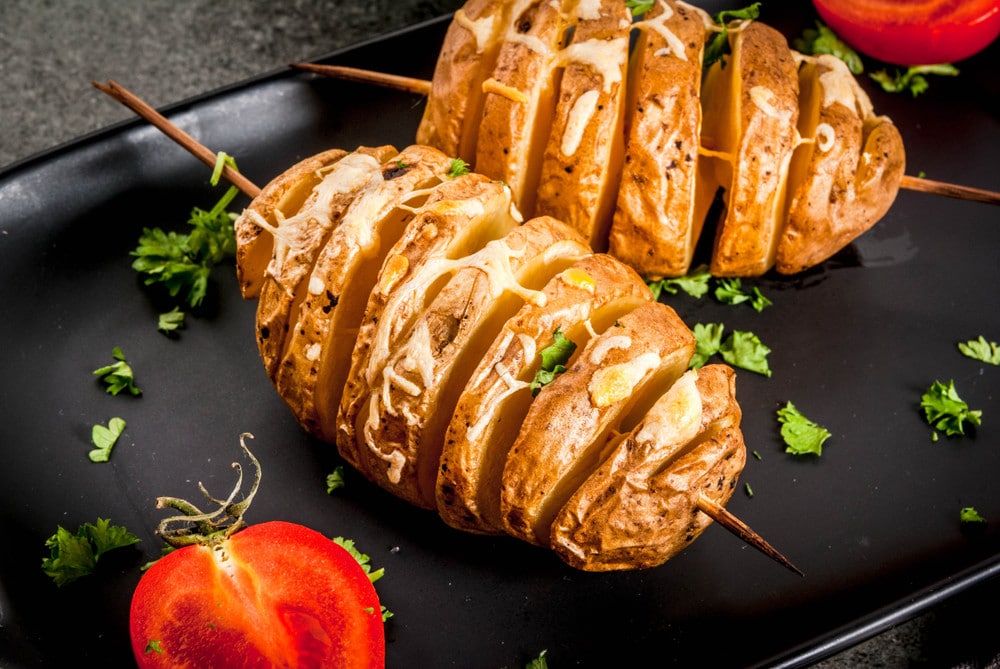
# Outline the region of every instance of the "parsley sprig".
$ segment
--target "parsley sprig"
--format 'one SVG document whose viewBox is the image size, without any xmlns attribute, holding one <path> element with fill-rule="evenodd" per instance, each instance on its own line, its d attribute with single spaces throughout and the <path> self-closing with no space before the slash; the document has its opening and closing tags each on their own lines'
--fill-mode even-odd
<svg viewBox="0 0 1000 669">
<path fill-rule="evenodd" d="M 90 451 L 88 456 L 91 461 L 96 463 L 105 462 L 109 460 L 112 449 L 124 431 L 126 425 L 126 421 L 119 417 L 111 418 L 107 426 L 97 424 L 92 427 L 92 432 L 91 439 L 95 448 Z"/>
<path fill-rule="evenodd" d="M 96 523 L 85 523 L 79 527 L 76 534 L 72 534 L 62 526 L 58 526 L 56 533 L 44 542 L 52 554 L 42 560 L 42 569 L 45 574 L 52 578 L 56 585 L 61 587 L 91 573 L 96 569 L 99 558 L 109 551 L 137 543 L 139 539 L 122 526 L 111 526 L 110 520 L 98 518 Z"/>
<path fill-rule="evenodd" d="M 966 424 L 977 426 L 981 425 L 981 410 L 971 410 L 968 404 L 959 395 L 952 379 L 947 385 L 936 379 L 922 396 L 920 406 L 924 411 L 927 422 L 936 430 L 932 438 L 937 439 L 937 432 L 944 432 L 946 436 L 965 435 Z"/>
<path fill-rule="evenodd" d="M 191 212 L 188 222 L 192 228 L 189 233 L 167 232 L 160 228 L 144 228 L 136 249 L 129 254 L 135 257 L 131 267 L 146 277 L 144 281 L 146 285 L 163 284 L 171 297 L 179 297 L 184 304 L 193 309 L 201 305 L 206 295 L 209 277 L 214 266 L 235 255 L 236 245 L 233 223 L 237 216 L 226 209 L 240 191 L 232 185 L 213 207 L 207 211 L 196 207 Z M 235 160 L 221 153 L 216 169 L 212 176 L 212 184 L 216 185 L 223 165 L 228 164 L 235 169 Z"/>
<path fill-rule="evenodd" d="M 736 330 L 723 339 L 724 327 L 721 323 L 696 323 L 692 329 L 696 343 L 696 350 L 689 365 L 693 370 L 702 367 L 713 355 L 718 354 L 731 366 L 748 370 L 768 377 L 772 375 L 767 358 L 771 350 L 753 332 Z"/>
<path fill-rule="evenodd" d="M 780 432 L 786 447 L 786 452 L 797 455 L 808 454 L 822 455 L 822 445 L 832 435 L 828 430 L 809 419 L 789 401 L 785 406 L 777 411 L 777 418 L 781 425 Z"/>
<path fill-rule="evenodd" d="M 852 73 L 856 75 L 861 74 L 864 70 L 864 64 L 859 54 L 842 41 L 831 29 L 820 21 L 816 21 L 816 29 L 808 28 L 804 30 L 802 36 L 793 40 L 793 46 L 799 52 L 809 55 L 827 54 L 835 56 L 844 62 Z"/>
<path fill-rule="evenodd" d="M 539 352 L 541 359 L 541 366 L 529 386 L 533 396 L 537 395 L 544 386 L 552 382 L 556 376 L 566 371 L 566 364 L 578 346 L 572 341 L 565 337 L 558 326 L 553 334 L 553 343 Z"/>
<path fill-rule="evenodd" d="M 773 304 L 771 300 L 764 296 L 758 287 L 754 286 L 748 289 L 744 287 L 740 278 L 713 277 L 707 265 L 700 265 L 684 276 L 646 282 L 657 301 L 664 293 L 675 295 L 681 292 L 698 299 L 711 292 L 715 299 L 722 304 L 735 305 L 745 303 L 758 312 Z"/>
<path fill-rule="evenodd" d="M 869 75 L 884 90 L 891 93 L 908 92 L 914 97 L 926 91 L 930 85 L 925 75 L 952 76 L 958 76 L 959 70 L 954 66 L 947 63 L 907 67 L 905 70 L 896 69 L 891 75 L 885 68 Z"/>
<path fill-rule="evenodd" d="M 742 9 L 721 11 L 713 15 L 714 22 L 721 27 L 720 31 L 715 33 L 706 46 L 703 61 L 703 67 L 707 68 L 719 61 L 721 67 L 725 67 L 725 56 L 729 53 L 728 30 L 728 22 L 735 20 L 756 20 L 759 16 L 760 2 L 756 2 Z"/>
<path fill-rule="evenodd" d="M 339 536 L 333 538 L 332 541 L 346 550 L 358 563 L 371 582 L 375 583 L 384 576 L 385 570 L 382 568 L 372 571 L 369 556 L 361 552 L 356 548 L 353 540 Z M 383 605 L 381 611 L 383 622 L 393 617 L 394 614 Z"/>
<path fill-rule="evenodd" d="M 99 368 L 93 371 L 94 375 L 99 377 L 102 382 L 106 384 L 106 393 L 113 395 L 117 395 L 124 390 L 134 396 L 139 396 L 143 392 L 134 384 L 134 373 L 120 347 L 115 346 L 112 351 L 112 356 L 117 362 Z"/>
<path fill-rule="evenodd" d="M 987 341 L 985 337 L 980 335 L 977 340 L 970 340 L 965 342 L 961 342 L 957 345 L 960 352 L 967 357 L 994 365 L 1000 365 L 1000 345 L 993 341 Z"/>
</svg>

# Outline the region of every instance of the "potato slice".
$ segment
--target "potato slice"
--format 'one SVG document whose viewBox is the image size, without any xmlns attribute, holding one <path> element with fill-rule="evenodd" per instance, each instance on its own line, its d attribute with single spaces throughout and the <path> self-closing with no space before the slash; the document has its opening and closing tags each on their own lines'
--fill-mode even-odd
<svg viewBox="0 0 1000 669">
<path fill-rule="evenodd" d="M 519 210 L 528 217 L 533 215 L 543 151 L 552 123 L 556 87 L 555 76 L 556 67 L 570 17 L 563 7 L 570 4 L 568 0 L 519 0 L 513 6 L 493 74 L 481 84 L 485 95 L 474 166 L 476 171 L 509 184 Z"/>
<path fill-rule="evenodd" d="M 278 227 L 281 220 L 291 217 L 301 208 L 313 190 L 322 181 L 322 172 L 349 153 L 340 149 L 332 149 L 307 158 L 287 169 L 268 183 L 234 222 L 236 242 L 236 272 L 242 296 L 246 299 L 255 299 L 259 296 L 264 274 L 273 252 L 273 237 L 256 223 L 258 216 L 274 228 Z"/>
<path fill-rule="evenodd" d="M 381 181 L 381 163 L 397 152 L 391 147 L 382 147 L 375 149 L 361 148 L 339 160 L 325 171 L 322 181 L 316 185 L 300 209 L 290 216 L 280 220 L 276 228 L 251 214 L 259 226 L 269 231 L 273 239 L 273 251 L 261 287 L 256 316 L 257 343 L 266 372 L 273 381 L 287 337 L 289 324 L 295 322 L 297 309 L 304 295 L 308 278 L 318 253 L 357 194 Z"/>
<path fill-rule="evenodd" d="M 746 451 L 740 427 L 741 411 L 735 396 L 735 373 L 727 365 L 710 365 L 687 372 L 662 395 L 634 429 L 618 441 L 612 452 L 567 501 L 552 523 L 551 545 L 562 560 L 579 569 L 594 571 L 647 568 L 660 565 L 695 539 L 712 521 L 698 509 L 698 497 L 703 495 L 722 505 L 729 501 L 746 460 Z"/>
<path fill-rule="evenodd" d="M 708 210 L 717 190 L 710 180 L 697 179 L 702 115 L 700 99 L 707 25 L 711 20 L 706 13 L 685 3 L 660 0 L 635 25 L 640 31 L 630 62 L 627 144 L 622 176 L 609 237 L 609 251 L 649 279 L 685 275 L 689 270 Z"/>
<path fill-rule="evenodd" d="M 473 532 L 495 534 L 503 533 L 500 510 L 501 476 L 508 452 L 519 432 L 532 400 L 531 382 L 540 367 L 540 351 L 551 344 L 556 329 L 582 349 L 593 332 L 603 332 L 623 316 L 652 298 L 648 287 L 632 269 L 608 254 L 587 255 L 551 279 L 544 287 L 544 303 L 526 302 L 517 314 L 506 322 L 486 353 L 482 355 L 458 401 L 444 440 L 436 486 L 437 509 L 444 521 L 452 527 Z"/>
<path fill-rule="evenodd" d="M 484 247 L 489 241 L 501 238 L 520 223 L 520 216 L 513 204 L 509 186 L 475 173 L 470 173 L 443 183 L 433 189 L 425 203 L 416 210 L 401 237 L 387 254 L 372 291 L 368 296 L 341 401 L 334 424 L 321 426 L 322 432 L 334 429 L 339 453 L 354 466 L 364 472 L 358 453 L 357 428 L 367 421 L 370 395 L 397 345 L 459 266 L 458 261 Z"/>
<path fill-rule="evenodd" d="M 718 156 L 716 178 L 725 191 L 726 209 L 715 236 L 710 269 L 714 276 L 759 276 L 773 267 L 783 225 L 785 193 L 790 161 L 797 141 L 796 130 L 798 111 L 798 79 L 796 63 L 784 37 L 777 30 L 758 22 L 750 22 L 730 29 L 731 52 L 724 67 L 719 61 L 710 67 L 703 86 L 703 147 Z"/>
<path fill-rule="evenodd" d="M 416 143 L 437 147 L 447 154 L 458 157 L 470 164 L 474 162 L 476 145 L 483 104 L 482 82 L 489 76 L 495 65 L 501 42 L 500 38 L 506 29 L 511 3 L 491 0 L 470 0 L 455 12 L 439 53 L 432 81 L 432 87 L 416 137 Z"/>
<path fill-rule="evenodd" d="M 673 310 L 661 302 L 648 302 L 619 319 L 617 323 L 589 341 L 570 368 L 542 390 L 532 403 L 524 421 L 521 432 L 511 448 L 502 476 L 501 512 L 504 529 L 513 536 L 541 546 L 549 546 L 551 523 L 566 501 L 602 462 L 608 441 L 617 433 L 629 431 L 659 396 L 687 369 L 695 348 L 694 336 Z"/>
<path fill-rule="evenodd" d="M 905 152 L 901 136 L 889 118 L 874 114 L 869 98 L 842 61 L 828 54 L 812 58 L 801 56 L 804 62 L 800 68 L 800 110 L 799 132 L 806 141 L 797 150 L 792 162 L 787 223 L 778 246 L 776 270 L 784 274 L 794 274 L 823 262 L 871 227 L 885 214 L 895 199 L 905 168 Z"/>
<path fill-rule="evenodd" d="M 630 11 L 621 0 L 600 0 L 596 2 L 577 3 L 576 22 L 571 43 L 559 54 L 558 63 L 564 67 L 559 85 L 558 98 L 541 167 L 536 213 L 553 216 L 572 225 L 584 235 L 596 251 L 607 250 L 607 235 L 616 196 L 622 161 L 624 105 L 631 19 Z"/>
<path fill-rule="evenodd" d="M 372 389 L 368 409 L 368 417 L 360 436 L 364 443 L 360 448 L 365 470 L 373 481 L 407 501 L 425 508 L 435 508 L 435 485 L 445 433 L 460 390 L 504 323 L 526 303 L 542 303 L 546 297 L 540 290 L 552 276 L 591 251 L 586 242 L 573 228 L 550 217 L 535 218 L 457 262 L 460 268 L 397 344 Z"/>
<path fill-rule="evenodd" d="M 319 253 L 305 287 L 296 323 L 291 328 L 275 381 L 278 391 L 302 425 L 319 438 L 334 442 L 336 431 L 323 432 L 323 425 L 333 425 L 366 302 L 388 249 L 401 237 L 405 224 L 413 215 L 409 205 L 415 205 L 413 198 L 427 197 L 422 192 L 446 179 L 451 159 L 436 149 L 417 145 L 408 147 L 382 164 L 380 178 L 356 196 L 344 212 Z"/>
</svg>

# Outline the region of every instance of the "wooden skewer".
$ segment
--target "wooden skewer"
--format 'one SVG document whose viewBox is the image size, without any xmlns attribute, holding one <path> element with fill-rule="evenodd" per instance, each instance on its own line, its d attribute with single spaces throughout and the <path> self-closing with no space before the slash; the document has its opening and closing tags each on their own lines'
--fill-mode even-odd
<svg viewBox="0 0 1000 669">
<path fill-rule="evenodd" d="M 427 96 L 431 93 L 431 81 L 343 66 L 296 63 L 290 67 L 334 78 L 372 84 Z M 904 175 L 900 184 L 901 188 L 959 199 L 981 202 L 989 204 L 1000 205 L 1000 192 L 976 188 Z"/>
<path fill-rule="evenodd" d="M 699 495 L 697 502 L 697 508 L 728 530 L 786 568 L 804 577 L 803 572 L 772 546 L 763 538 L 737 517 L 713 500 L 704 495 Z"/>
<path fill-rule="evenodd" d="M 106 83 L 91 82 L 93 86 L 122 103 L 155 126 L 207 165 L 214 168 L 217 161 L 217 155 L 160 114 L 148 104 L 113 80 Z M 259 194 L 261 189 L 228 165 L 223 167 L 222 176 L 248 196 L 254 198 Z"/>
<path fill-rule="evenodd" d="M 177 127 L 136 96 L 112 81 L 105 85 L 94 83 L 95 87 L 120 101 L 159 129 L 209 166 L 215 167 L 216 154 Z M 798 574 L 804 575 L 799 569 L 742 521 L 719 504 L 704 495 L 698 495 L 697 507 L 718 523 L 775 561 Z M 236 171 L 226 167 L 222 175 L 249 196 L 255 197 L 261 190 Z"/>
</svg>

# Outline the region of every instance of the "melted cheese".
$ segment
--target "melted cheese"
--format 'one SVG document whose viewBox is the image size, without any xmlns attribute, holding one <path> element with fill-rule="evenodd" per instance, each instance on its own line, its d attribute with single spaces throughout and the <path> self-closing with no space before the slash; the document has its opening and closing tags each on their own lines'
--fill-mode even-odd
<svg viewBox="0 0 1000 669">
<path fill-rule="evenodd" d="M 834 129 L 827 123 L 821 123 L 817 125 L 815 132 L 816 146 L 821 152 L 827 152 L 835 146 L 836 137 Z"/>
<path fill-rule="evenodd" d="M 600 93 L 595 90 L 589 90 L 580 95 L 573 104 L 569 113 L 564 131 L 560 148 L 562 154 L 568 157 L 573 155 L 577 151 L 588 124 L 595 113 Z"/>
<path fill-rule="evenodd" d="M 666 22 L 673 16 L 673 11 L 671 7 L 662 0 L 659 0 L 659 5 L 662 10 L 660 14 L 654 18 L 646 19 L 636 23 L 636 27 L 650 29 L 656 32 L 664 39 L 667 44 L 667 54 L 674 54 L 678 59 L 686 62 L 688 59 L 685 45 L 675 33 L 666 26 Z M 665 55 L 662 49 L 655 51 L 656 55 Z"/>
<path fill-rule="evenodd" d="M 526 94 L 515 88 L 502 83 L 491 77 L 483 81 L 481 88 L 483 93 L 493 93 L 506 98 L 514 102 L 523 104 L 529 102 L 529 98 Z"/>
<path fill-rule="evenodd" d="M 697 373 L 693 370 L 688 370 L 654 404 L 647 413 L 637 431 L 635 438 L 636 442 L 662 445 L 681 444 L 689 442 L 697 435 L 700 428 L 703 407 L 701 396 L 696 386 Z"/>
<path fill-rule="evenodd" d="M 601 0 L 579 0 L 576 9 L 576 16 L 582 20 L 595 20 L 600 19 Z"/>
<path fill-rule="evenodd" d="M 603 89 L 605 93 L 610 93 L 612 86 L 622 81 L 622 71 L 627 58 L 628 40 L 625 36 L 611 40 L 593 39 L 571 44 L 560 52 L 559 62 L 564 64 L 575 63 L 591 67 L 599 73 L 603 82 Z"/>
<path fill-rule="evenodd" d="M 473 35 L 476 45 L 476 53 L 480 54 L 484 52 L 486 46 L 491 40 L 494 30 L 494 26 L 496 18 L 494 14 L 489 15 L 476 20 L 469 19 L 461 8 L 454 13 L 454 22 L 467 30 Z"/>
<path fill-rule="evenodd" d="M 607 355 L 613 350 L 619 349 L 626 350 L 632 345 L 632 339 L 626 335 L 615 335 L 596 340 L 590 354 L 590 362 L 594 365 L 598 365 L 602 364 Z"/>
<path fill-rule="evenodd" d="M 649 372 L 660 366 L 661 359 L 656 352 L 647 352 L 631 360 L 610 366 L 597 369 L 592 376 L 588 386 L 591 402 L 596 408 L 603 408 L 624 400 L 632 394 L 635 388 Z"/>
<path fill-rule="evenodd" d="M 755 86 L 750 89 L 749 94 L 752 101 L 757 107 L 767 115 L 784 123 L 788 123 L 791 119 L 793 111 L 790 109 L 778 109 L 775 105 L 775 94 L 773 90 L 763 86 Z"/>
</svg>

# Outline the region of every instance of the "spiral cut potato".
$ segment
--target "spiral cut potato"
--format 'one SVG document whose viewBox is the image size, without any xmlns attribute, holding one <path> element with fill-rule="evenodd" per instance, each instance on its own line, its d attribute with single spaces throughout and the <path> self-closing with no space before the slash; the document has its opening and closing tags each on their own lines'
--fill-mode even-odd
<svg viewBox="0 0 1000 669">
<path fill-rule="evenodd" d="M 701 236 L 713 234 L 710 269 L 717 276 L 758 276 L 772 269 L 791 275 L 824 261 L 877 222 L 893 202 L 905 171 L 903 141 L 889 118 L 875 115 L 868 97 L 842 62 L 830 56 L 810 57 L 790 50 L 784 36 L 760 22 L 738 21 L 727 25 L 730 53 L 704 70 L 706 39 L 722 29 L 703 10 L 676 0 L 659 0 L 635 22 L 621 0 L 471 0 L 456 12 L 442 46 L 416 142 L 462 157 L 481 173 L 511 185 L 518 208 L 527 216 L 551 215 L 574 226 L 598 252 L 606 250 L 650 279 L 683 275 L 690 269 Z M 712 206 L 721 193 L 722 206 Z"/>
<path fill-rule="evenodd" d="M 414 505 L 436 511 L 452 527 L 483 534 L 507 534 L 555 551 L 566 563 L 589 571 L 657 566 L 690 542 L 711 522 L 697 500 L 725 505 L 746 460 L 733 372 L 723 364 L 687 371 L 695 347 L 693 334 L 670 307 L 656 301 L 636 271 L 607 253 L 595 253 L 580 231 L 547 215 L 523 220 L 509 185 L 473 172 L 452 176 L 453 161 L 437 149 L 414 144 L 400 152 L 389 146 L 325 152 L 299 163 L 269 183 L 236 221 L 240 285 L 246 298 L 258 297 L 257 341 L 265 369 L 301 426 L 322 440 L 335 443 L 341 456 L 376 484 Z M 544 354 L 557 340 L 575 345 L 563 368 L 553 367 Z M 543 364 L 555 379 L 538 390 L 532 383 Z"/>
</svg>

